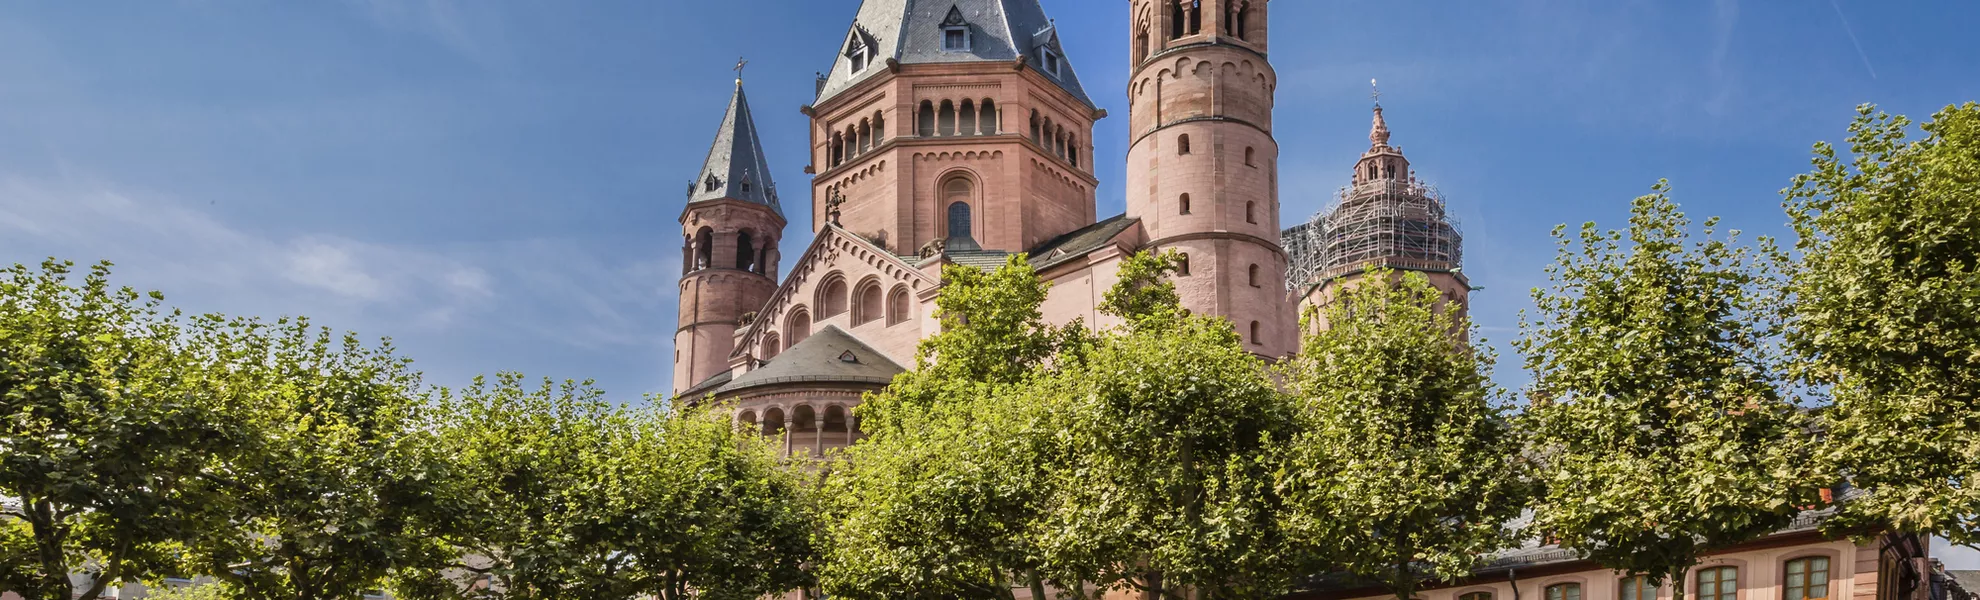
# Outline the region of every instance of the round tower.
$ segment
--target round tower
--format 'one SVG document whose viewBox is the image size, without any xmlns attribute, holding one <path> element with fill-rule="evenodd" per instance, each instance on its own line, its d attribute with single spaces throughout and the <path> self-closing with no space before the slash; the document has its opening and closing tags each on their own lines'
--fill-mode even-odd
<svg viewBox="0 0 1980 600">
<path fill-rule="evenodd" d="M 1276 166 L 1280 150 L 1271 133 L 1276 75 L 1267 58 L 1269 23 L 1266 0 L 1131 0 L 1130 146 L 1126 179 L 1127 216 L 1139 219 L 1151 249 L 1181 251 L 1187 258 L 1186 267 L 1174 280 L 1187 308 L 1196 313 L 1228 317 L 1254 353 L 1270 357 L 1289 355 L 1297 346 L 1297 333 L 1285 288 L 1286 255 L 1281 246 Z"/>
<path fill-rule="evenodd" d="M 679 296 L 679 325 L 675 339 L 673 390 L 676 395 L 728 370 L 736 333 L 777 289 L 778 246 L 785 222 L 739 78 L 736 90 L 702 172 L 688 186 L 688 200 L 681 217 L 684 261 Z"/>
</svg>

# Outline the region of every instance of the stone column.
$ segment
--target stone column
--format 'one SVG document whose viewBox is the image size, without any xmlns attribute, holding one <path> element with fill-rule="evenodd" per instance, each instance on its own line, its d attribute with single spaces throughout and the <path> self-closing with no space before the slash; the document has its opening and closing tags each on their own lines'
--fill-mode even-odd
<svg viewBox="0 0 1980 600">
<path fill-rule="evenodd" d="M 824 413 L 820 411 L 816 419 L 814 428 L 815 448 L 814 450 L 816 459 L 824 457 L 823 446 L 823 435 L 825 423 Z"/>
</svg>

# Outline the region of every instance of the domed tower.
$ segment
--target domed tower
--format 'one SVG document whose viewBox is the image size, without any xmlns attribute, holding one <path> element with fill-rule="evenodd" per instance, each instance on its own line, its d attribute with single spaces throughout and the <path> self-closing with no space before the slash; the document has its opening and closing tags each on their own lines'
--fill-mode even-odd
<svg viewBox="0 0 1980 600">
<path fill-rule="evenodd" d="M 1349 186 L 1342 189 L 1337 203 L 1310 223 L 1285 232 L 1287 246 L 1296 249 L 1291 277 L 1301 290 L 1301 306 L 1327 306 L 1341 289 L 1362 280 L 1371 269 L 1421 272 L 1442 292 L 1445 301 L 1457 304 L 1461 315 L 1468 309 L 1469 281 L 1462 272 L 1462 236 L 1440 192 L 1417 178 L 1401 148 L 1390 144 L 1391 134 L 1380 103 L 1375 105 L 1370 135 L 1371 148 L 1356 162 Z"/>
<path fill-rule="evenodd" d="M 703 169 L 689 185 L 688 200 L 680 219 L 685 242 L 679 300 L 679 326 L 675 339 L 673 388 L 676 394 L 727 370 L 736 332 L 777 288 L 778 243 L 786 223 L 740 79 Z"/>
<path fill-rule="evenodd" d="M 1271 133 L 1276 75 L 1267 58 L 1269 21 L 1266 0 L 1131 0 L 1130 146 L 1126 178 L 1127 215 L 1140 220 L 1152 249 L 1181 251 L 1187 258 L 1186 269 L 1174 279 L 1186 307 L 1197 313 L 1228 317 L 1256 354 L 1272 357 L 1288 355 L 1297 347 L 1297 333 L 1285 289 L 1286 255 L 1281 247 L 1276 165 L 1280 150 Z"/>
</svg>

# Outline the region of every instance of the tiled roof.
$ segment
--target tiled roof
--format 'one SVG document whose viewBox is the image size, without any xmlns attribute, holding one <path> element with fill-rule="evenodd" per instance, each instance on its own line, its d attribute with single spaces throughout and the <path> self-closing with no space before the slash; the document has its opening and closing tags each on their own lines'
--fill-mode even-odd
<svg viewBox="0 0 1980 600">
<path fill-rule="evenodd" d="M 892 382 L 894 376 L 906 370 L 880 352 L 835 326 L 826 326 L 763 365 L 733 380 L 719 389 L 718 393 L 727 393 L 750 388 L 785 383 L 819 382 L 872 384 L 882 386 Z"/>
<path fill-rule="evenodd" d="M 767 161 L 741 82 L 738 81 L 731 103 L 717 133 L 702 170 L 689 185 L 689 203 L 702 202 L 730 198 L 768 206 L 779 216 L 783 216 Z"/>
<path fill-rule="evenodd" d="M 1058 41 L 1056 29 L 1037 0 L 865 0 L 858 12 L 855 22 L 835 52 L 834 65 L 821 86 L 818 102 L 822 103 L 867 78 L 886 70 L 878 67 L 890 58 L 905 64 L 980 62 L 1008 63 L 1023 55 L 1036 72 L 1059 85 L 1089 107 L 1096 106 L 1085 92 Z M 969 51 L 943 50 L 944 22 L 953 22 L 952 11 L 968 26 L 971 40 Z M 854 74 L 848 50 L 855 39 L 875 50 L 871 64 Z M 1049 47 L 1062 58 L 1060 72 L 1055 75 L 1043 67 L 1040 48 Z"/>
</svg>

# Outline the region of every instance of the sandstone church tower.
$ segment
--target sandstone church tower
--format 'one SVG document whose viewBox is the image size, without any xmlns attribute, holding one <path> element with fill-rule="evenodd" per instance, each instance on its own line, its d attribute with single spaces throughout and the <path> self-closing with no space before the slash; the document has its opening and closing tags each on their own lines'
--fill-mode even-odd
<svg viewBox="0 0 1980 600">
<path fill-rule="evenodd" d="M 689 183 L 687 204 L 680 218 L 684 241 L 679 301 L 679 327 L 676 334 L 673 385 L 676 393 L 715 374 L 728 371 L 736 333 L 777 288 L 778 244 L 786 224 L 740 77 L 733 96 L 701 172 Z"/>
<path fill-rule="evenodd" d="M 1297 348 L 1297 334 L 1286 294 L 1286 255 L 1281 246 L 1276 165 L 1280 151 L 1271 131 L 1277 75 L 1268 61 L 1267 0 L 1132 0 L 1131 11 L 1130 146 L 1126 179 L 1127 217 L 1139 219 L 1151 249 L 1179 251 L 1187 258 L 1186 269 L 1175 281 L 1186 307 L 1197 313 L 1225 316 L 1251 342 L 1254 353 L 1271 357 L 1287 356 Z"/>
</svg>

